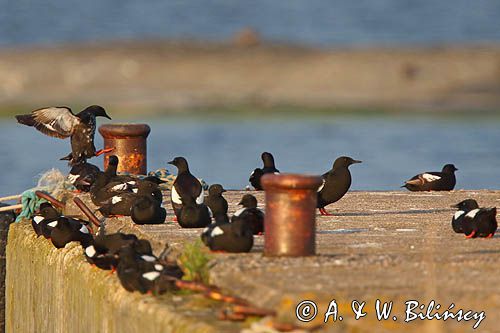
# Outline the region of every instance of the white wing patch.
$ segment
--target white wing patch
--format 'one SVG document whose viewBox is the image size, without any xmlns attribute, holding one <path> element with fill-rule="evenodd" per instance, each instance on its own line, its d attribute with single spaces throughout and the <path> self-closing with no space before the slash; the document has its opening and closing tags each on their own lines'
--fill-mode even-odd
<svg viewBox="0 0 500 333">
<path fill-rule="evenodd" d="M 119 184 L 112 187 L 112 190 L 117 191 L 123 191 L 127 189 L 128 187 L 129 186 L 125 183 L 121 184 Z"/>
<path fill-rule="evenodd" d="M 127 184 L 132 185 L 136 185 L 136 181 L 128 181 Z"/>
<path fill-rule="evenodd" d="M 145 261 L 149 262 L 153 262 L 156 261 L 156 258 L 152 256 L 146 255 L 142 255 L 141 258 Z"/>
<path fill-rule="evenodd" d="M 91 245 L 85 249 L 85 254 L 89 257 L 94 257 L 94 256 L 96 253 L 96 251 L 93 245 Z"/>
<path fill-rule="evenodd" d="M 137 188 L 133 188 L 135 189 L 132 189 L 132 192 L 137 194 L 138 193 L 138 189 Z"/>
<path fill-rule="evenodd" d="M 164 269 L 163 265 L 159 264 L 155 264 L 154 266 L 155 270 L 160 271 L 162 271 Z"/>
<path fill-rule="evenodd" d="M 454 220 L 456 220 L 460 217 L 465 213 L 464 211 L 460 210 L 461 211 L 457 211 L 454 215 Z"/>
<path fill-rule="evenodd" d="M 111 199 L 112 204 L 116 204 L 122 201 L 123 200 L 122 197 L 118 196 L 116 196 L 112 197 L 112 201 Z"/>
<path fill-rule="evenodd" d="M 201 204 L 204 202 L 204 192 L 203 187 L 199 196 L 196 200 L 196 203 L 200 205 Z"/>
<path fill-rule="evenodd" d="M 176 203 L 177 204 L 182 204 L 182 201 L 180 196 L 177 192 L 174 185 L 173 187 L 172 185 L 171 194 L 171 198 L 172 202 Z"/>
<path fill-rule="evenodd" d="M 57 220 L 55 221 L 54 221 L 50 223 L 48 223 L 48 227 L 49 226 L 53 228 L 57 226 L 58 222 Z"/>
<path fill-rule="evenodd" d="M 152 281 L 158 278 L 161 274 L 158 272 L 154 271 L 152 272 L 148 272 L 143 274 L 142 276 L 147 279 L 151 281 Z"/>
<path fill-rule="evenodd" d="M 211 237 L 215 237 L 221 235 L 225 234 L 224 233 L 224 232 L 221 228 L 217 226 L 217 227 L 214 228 L 211 233 Z"/>
<path fill-rule="evenodd" d="M 74 184 L 78 179 L 79 177 L 80 179 L 80 175 L 69 174 L 67 177 L 67 178 L 71 184 Z"/>
<path fill-rule="evenodd" d="M 210 218 L 214 217 L 213 216 L 213 213 L 211 209 L 209 209 L 211 208 L 207 206 L 207 207 L 209 214 Z"/>
<path fill-rule="evenodd" d="M 38 224 L 44 220 L 45 218 L 42 216 L 35 216 L 33 219 L 33 221 L 37 224 Z"/>
<path fill-rule="evenodd" d="M 466 217 L 472 218 L 473 219 L 480 210 L 481 209 L 476 209 L 472 210 L 466 214 Z"/>
<path fill-rule="evenodd" d="M 88 228 L 84 225 L 83 224 L 79 230 L 81 233 L 89 234 L 89 232 Z"/>
<path fill-rule="evenodd" d="M 428 182 L 431 182 L 436 181 L 442 178 L 439 176 L 434 175 L 426 173 L 425 173 L 423 174 L 422 175 L 422 179 L 423 179 Z"/>
<path fill-rule="evenodd" d="M 248 208 L 245 207 L 243 208 L 242 208 L 238 210 L 234 213 L 234 216 L 238 217 L 239 216 Z"/>
<path fill-rule="evenodd" d="M 318 189 L 317 192 L 319 192 L 324 188 L 326 181 L 325 179 L 322 179 L 322 183 Z"/>
</svg>

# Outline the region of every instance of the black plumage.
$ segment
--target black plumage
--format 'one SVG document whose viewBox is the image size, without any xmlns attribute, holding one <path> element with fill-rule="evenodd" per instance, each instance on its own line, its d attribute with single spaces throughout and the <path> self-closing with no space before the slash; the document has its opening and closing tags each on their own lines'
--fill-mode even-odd
<svg viewBox="0 0 500 333">
<path fill-rule="evenodd" d="M 50 238 L 53 244 L 57 248 L 63 248 L 69 243 L 73 241 L 79 242 L 84 248 L 93 243 L 93 238 L 85 224 L 88 224 L 88 222 L 62 216 L 53 222 L 49 223 L 52 227 Z"/>
<path fill-rule="evenodd" d="M 257 199 L 253 195 L 249 194 L 245 194 L 242 198 L 238 205 L 244 206 L 240 210 L 236 211 L 231 219 L 232 224 L 238 220 L 241 220 L 248 225 L 249 225 L 254 235 L 262 234 L 264 231 L 264 214 L 257 206 Z"/>
<path fill-rule="evenodd" d="M 212 212 L 213 216 L 220 214 L 227 214 L 228 208 L 228 204 L 226 200 L 223 196 L 223 193 L 227 191 L 219 184 L 214 184 L 209 187 L 208 191 L 208 195 L 205 199 L 204 203 L 209 207 Z"/>
<path fill-rule="evenodd" d="M 402 187 L 404 187 L 411 191 L 449 191 L 453 190 L 456 184 L 456 180 L 455 173 L 458 169 L 452 164 L 446 164 L 443 168 L 441 172 L 425 172 L 417 175 L 413 177 L 405 183 Z"/>
<path fill-rule="evenodd" d="M 463 226 L 464 222 L 464 218 L 467 213 L 475 209 L 479 208 L 479 207 L 476 201 L 472 199 L 467 199 L 462 201 L 457 204 L 452 206 L 452 207 L 457 208 L 459 209 L 455 213 L 452 218 L 452 229 L 457 233 L 464 233 L 464 228 Z"/>
<path fill-rule="evenodd" d="M 95 265 L 101 269 L 108 270 L 115 269 L 119 261 L 119 254 L 120 249 L 126 246 L 130 246 L 139 240 L 137 238 L 134 234 L 114 233 L 113 234 L 101 235 L 96 236 L 93 243 L 84 248 L 84 253 L 88 262 Z"/>
<path fill-rule="evenodd" d="M 118 158 L 113 155 L 109 157 L 108 164 L 104 172 L 99 172 L 96 177 L 94 182 L 90 188 L 90 196 L 93 203 L 98 206 L 102 205 L 112 197 L 122 193 L 133 193 L 133 187 L 136 186 L 136 179 L 134 178 L 118 178 L 116 172 L 118 164 Z"/>
<path fill-rule="evenodd" d="M 463 224 L 463 231 L 467 238 L 474 238 L 478 237 L 489 238 L 493 237 L 497 229 L 498 225 L 496 218 L 496 214 L 497 212 L 495 207 L 491 208 L 482 208 L 474 209 L 465 214 Z"/>
<path fill-rule="evenodd" d="M 184 228 L 202 228 L 208 226 L 211 222 L 211 217 L 210 212 L 208 208 L 205 204 L 201 203 L 201 204 L 196 203 L 195 198 L 191 196 L 185 196 L 182 200 L 182 206 L 177 217 L 177 220 L 180 226 Z"/>
<path fill-rule="evenodd" d="M 132 206 L 131 213 L 131 217 L 134 223 L 139 224 L 159 224 L 164 223 L 167 215 L 165 208 L 161 207 L 161 203 L 159 203 L 157 199 L 155 199 L 153 192 L 152 195 L 140 196 L 137 198 Z"/>
<path fill-rule="evenodd" d="M 176 178 L 172 186 L 171 193 L 171 199 L 172 207 L 176 216 L 179 216 L 182 205 L 182 199 L 189 197 L 195 198 L 197 203 L 200 204 L 204 202 L 204 195 L 202 186 L 199 180 L 195 176 L 190 173 L 189 167 L 186 159 L 182 157 L 177 157 L 168 163 L 177 167 L 178 171 Z"/>
<path fill-rule="evenodd" d="M 109 151 L 105 150 L 96 151 L 94 143 L 94 138 L 96 126 L 96 117 L 101 116 L 110 119 L 103 107 L 96 105 L 92 105 L 75 115 L 69 107 L 49 107 L 35 110 L 28 114 L 15 116 L 18 122 L 25 125 L 34 127 L 41 132 L 47 135 L 63 139 L 70 137 L 72 150 L 70 154 L 62 159 L 70 160 L 70 165 L 75 165 L 93 157 Z"/>
<path fill-rule="evenodd" d="M 98 167 L 90 163 L 83 162 L 77 164 L 72 167 L 67 177 L 70 183 L 79 191 L 85 192 L 89 192 L 92 185 L 101 171 Z"/>
<path fill-rule="evenodd" d="M 107 200 L 103 203 L 99 210 L 104 216 L 131 216 L 132 212 L 132 208 L 138 199 L 142 197 L 147 197 L 152 198 L 151 202 L 155 203 L 155 207 L 159 207 L 161 205 L 153 198 L 153 193 L 157 190 L 158 186 L 154 183 L 146 181 L 139 183 L 137 193 L 133 192 L 126 192 L 115 195 Z M 137 207 L 137 209 L 141 210 L 143 206 Z"/>
<path fill-rule="evenodd" d="M 351 174 L 348 167 L 353 164 L 360 163 L 362 162 L 346 156 L 341 157 L 337 158 L 333 164 L 332 169 L 322 175 L 323 181 L 323 185 L 318 189 L 317 200 L 317 207 L 322 215 L 330 215 L 325 209 L 326 206 L 339 200 L 346 194 L 350 187 L 352 182 Z"/>
<path fill-rule="evenodd" d="M 268 152 L 263 152 L 261 156 L 264 165 L 262 169 L 260 168 L 255 169 L 250 176 L 249 181 L 252 186 L 257 190 L 263 190 L 261 183 L 261 177 L 266 174 L 271 173 L 279 173 L 279 170 L 275 166 L 274 158 L 272 154 Z"/>
<path fill-rule="evenodd" d="M 218 251 L 234 253 L 249 252 L 253 245 L 253 233 L 251 228 L 243 219 L 238 219 L 231 223 L 213 223 L 202 232 L 201 238 L 205 245 L 213 251 Z"/>
<path fill-rule="evenodd" d="M 46 239 L 50 238 L 52 227 L 49 223 L 56 221 L 61 215 L 49 202 L 45 202 L 40 205 L 39 209 L 39 213 L 34 215 L 32 218 L 32 226 L 37 236 L 43 235 Z"/>
</svg>

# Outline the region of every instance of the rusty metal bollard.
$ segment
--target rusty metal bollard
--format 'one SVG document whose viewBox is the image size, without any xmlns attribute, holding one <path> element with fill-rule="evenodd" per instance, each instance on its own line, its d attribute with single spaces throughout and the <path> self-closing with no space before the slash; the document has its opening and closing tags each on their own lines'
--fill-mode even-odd
<svg viewBox="0 0 500 333">
<path fill-rule="evenodd" d="M 307 256 L 315 254 L 315 235 L 316 231 L 315 220 L 317 197 L 317 190 L 322 183 L 322 178 L 318 176 L 310 176 L 294 174 L 267 174 L 262 177 L 261 183 L 265 191 L 266 201 L 264 256 Z"/>
<path fill-rule="evenodd" d="M 104 124 L 99 127 L 99 132 L 104 139 L 104 148 L 116 148 L 112 151 L 104 156 L 104 168 L 107 167 L 109 155 L 116 155 L 119 159 L 118 171 L 133 174 L 147 174 L 147 138 L 150 132 L 150 127 L 146 124 Z"/>
</svg>

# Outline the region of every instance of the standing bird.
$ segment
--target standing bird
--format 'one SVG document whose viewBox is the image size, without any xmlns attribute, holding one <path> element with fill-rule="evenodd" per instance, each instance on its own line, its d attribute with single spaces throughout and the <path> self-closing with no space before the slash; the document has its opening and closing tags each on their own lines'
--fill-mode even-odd
<svg viewBox="0 0 500 333">
<path fill-rule="evenodd" d="M 272 154 L 268 152 L 262 152 L 261 158 L 264 164 L 264 168 L 256 168 L 251 174 L 249 180 L 250 184 L 257 190 L 263 190 L 261 183 L 261 178 L 264 174 L 271 173 L 279 173 L 279 170 L 275 166 L 274 158 Z"/>
<path fill-rule="evenodd" d="M 464 225 L 463 227 L 465 215 L 469 212 L 480 207 L 478 206 L 477 202 L 473 199 L 467 199 L 462 201 L 457 204 L 452 206 L 454 208 L 458 208 L 458 210 L 454 215 L 452 219 L 452 226 L 453 230 L 457 233 L 464 233 Z"/>
<path fill-rule="evenodd" d="M 171 161 L 167 163 L 177 167 L 178 173 L 171 190 L 171 202 L 175 215 L 178 216 L 182 207 L 182 199 L 190 197 L 196 198 L 196 203 L 200 204 L 204 202 L 204 192 L 200 181 L 194 176 L 190 172 L 187 160 L 183 157 L 176 157 Z"/>
<path fill-rule="evenodd" d="M 244 207 L 235 212 L 231 220 L 232 224 L 233 223 L 238 220 L 243 220 L 252 230 L 254 235 L 262 234 L 264 231 L 264 214 L 257 206 L 257 199 L 253 195 L 249 194 L 245 194 L 242 198 L 239 204 Z"/>
<path fill-rule="evenodd" d="M 96 117 L 101 116 L 110 119 L 103 107 L 96 105 L 92 105 L 75 115 L 69 107 L 51 107 L 34 110 L 30 114 L 20 115 L 16 115 L 17 121 L 22 124 L 34 127 L 41 132 L 47 135 L 63 139 L 70 137 L 72 152 L 67 156 L 61 159 L 69 160 L 70 165 L 73 166 L 95 156 L 111 151 L 113 148 L 96 151 L 94 144 L 94 138 L 96 126 Z"/>
<path fill-rule="evenodd" d="M 353 164 L 362 163 L 362 161 L 352 159 L 351 157 L 343 156 L 336 159 L 331 170 L 322 175 L 323 181 L 323 185 L 319 187 L 317 197 L 317 208 L 319 208 L 320 214 L 324 216 L 332 215 L 325 210 L 325 206 L 338 201 L 346 194 L 350 187 L 352 181 L 351 174 L 348 167 Z"/>
<path fill-rule="evenodd" d="M 492 208 L 478 208 L 470 211 L 464 216 L 463 229 L 465 235 L 467 239 L 472 238 L 481 237 L 488 238 L 492 238 L 497 230 L 498 224 L 496 218 L 496 208 L 494 207 Z"/>
<path fill-rule="evenodd" d="M 417 175 L 413 177 L 405 183 L 402 187 L 404 187 L 411 191 L 449 191 L 453 190 L 456 184 L 456 178 L 454 172 L 458 170 L 453 164 L 446 164 L 443 168 L 441 172 L 425 172 Z"/>
<path fill-rule="evenodd" d="M 220 214 L 227 214 L 228 208 L 228 204 L 226 200 L 222 194 L 227 191 L 219 184 L 214 184 L 209 187 L 208 191 L 208 195 L 205 199 L 205 204 L 209 207 L 212 212 L 213 216 Z"/>
</svg>

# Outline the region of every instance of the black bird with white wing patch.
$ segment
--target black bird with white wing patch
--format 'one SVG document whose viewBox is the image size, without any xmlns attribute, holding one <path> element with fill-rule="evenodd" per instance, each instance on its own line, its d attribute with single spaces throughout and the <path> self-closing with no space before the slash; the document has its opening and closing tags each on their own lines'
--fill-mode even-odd
<svg viewBox="0 0 500 333">
<path fill-rule="evenodd" d="M 453 190 L 456 184 L 456 180 L 455 173 L 458 169 L 452 164 L 446 164 L 443 168 L 441 172 L 425 172 L 417 175 L 413 177 L 405 183 L 402 187 L 404 187 L 411 191 L 449 191 Z"/>
<path fill-rule="evenodd" d="M 452 206 L 454 208 L 458 208 L 454 215 L 452 219 L 452 226 L 453 230 L 457 233 L 464 233 L 464 218 L 467 213 L 475 209 L 479 208 L 478 203 L 473 199 L 467 199 L 462 201 L 457 204 Z"/>
<path fill-rule="evenodd" d="M 182 199 L 193 197 L 198 205 L 204 203 L 204 192 L 200 181 L 193 175 L 190 172 L 187 160 L 183 157 L 175 157 L 173 160 L 167 163 L 177 167 L 178 171 L 176 178 L 171 189 L 171 199 L 172 207 L 176 216 L 178 217 L 183 204 Z"/>
<path fill-rule="evenodd" d="M 94 144 L 94 138 L 96 126 L 96 117 L 100 116 L 110 119 L 103 107 L 96 105 L 92 105 L 75 115 L 69 107 L 50 107 L 38 109 L 33 111 L 29 114 L 21 115 L 16 115 L 17 121 L 22 124 L 34 127 L 41 132 L 49 136 L 63 139 L 70 137 L 72 152 L 67 156 L 61 159 L 69 160 L 71 166 L 75 165 L 95 156 L 111 151 L 113 149 L 108 149 L 96 151 Z"/>
<path fill-rule="evenodd" d="M 249 181 L 252 186 L 257 190 L 263 190 L 261 183 L 261 179 L 263 175 L 270 173 L 279 173 L 279 170 L 275 166 L 274 158 L 272 154 L 268 152 L 262 152 L 261 158 L 264 164 L 264 168 L 256 168 L 250 176 Z"/>
<path fill-rule="evenodd" d="M 242 220 L 245 223 L 250 226 L 254 235 L 258 235 L 264 233 L 264 214 L 257 206 L 257 199 L 253 195 L 249 194 L 245 194 L 242 198 L 239 204 L 244 207 L 235 212 L 231 220 L 232 224 L 233 223 L 238 220 Z"/>
<path fill-rule="evenodd" d="M 336 159 L 331 170 L 322 175 L 323 181 L 323 185 L 318 189 L 317 204 L 317 208 L 319 208 L 320 214 L 326 216 L 331 215 L 325 210 L 325 206 L 338 201 L 346 194 L 350 187 L 352 182 L 351 174 L 348 167 L 353 164 L 361 163 L 361 161 L 345 156 L 343 156 Z"/>
</svg>

